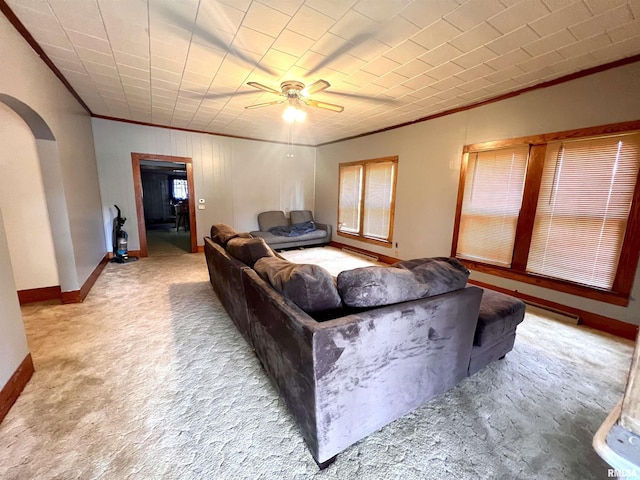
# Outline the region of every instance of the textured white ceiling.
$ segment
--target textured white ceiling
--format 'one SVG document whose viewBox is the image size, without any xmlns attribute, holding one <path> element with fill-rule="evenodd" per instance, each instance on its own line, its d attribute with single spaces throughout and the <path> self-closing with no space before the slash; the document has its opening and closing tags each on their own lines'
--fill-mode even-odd
<svg viewBox="0 0 640 480">
<path fill-rule="evenodd" d="M 94 114 L 116 118 L 208 132 L 285 142 L 289 132 L 281 117 L 284 105 L 247 110 L 245 106 L 279 99 L 274 95 L 246 85 L 252 80 L 277 89 L 283 80 L 297 80 L 308 84 L 323 78 L 332 86 L 311 98 L 345 106 L 341 114 L 309 107 L 306 121 L 294 127 L 294 142 L 315 145 L 396 125 L 478 102 L 640 53 L 640 0 L 200 0 L 6 0 L 9 6 Z"/>
</svg>

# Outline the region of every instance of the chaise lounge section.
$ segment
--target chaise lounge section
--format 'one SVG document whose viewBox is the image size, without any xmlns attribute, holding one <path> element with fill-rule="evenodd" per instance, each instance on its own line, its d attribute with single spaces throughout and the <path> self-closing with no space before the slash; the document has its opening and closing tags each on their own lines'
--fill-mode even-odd
<svg viewBox="0 0 640 480">
<path fill-rule="evenodd" d="M 469 366 L 469 375 L 473 375 L 492 362 L 502 358 L 513 349 L 516 336 L 516 328 L 523 321 L 525 314 L 525 303 L 514 297 L 488 289 L 483 288 L 483 293 Z"/>
</svg>

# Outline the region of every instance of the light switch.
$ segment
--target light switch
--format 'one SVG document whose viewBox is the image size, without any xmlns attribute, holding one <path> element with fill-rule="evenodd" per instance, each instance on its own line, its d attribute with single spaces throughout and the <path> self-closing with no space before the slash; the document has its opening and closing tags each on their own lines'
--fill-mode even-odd
<svg viewBox="0 0 640 480">
<path fill-rule="evenodd" d="M 206 206 L 204 204 L 200 204 L 196 207 L 200 210 L 204 210 Z"/>
</svg>

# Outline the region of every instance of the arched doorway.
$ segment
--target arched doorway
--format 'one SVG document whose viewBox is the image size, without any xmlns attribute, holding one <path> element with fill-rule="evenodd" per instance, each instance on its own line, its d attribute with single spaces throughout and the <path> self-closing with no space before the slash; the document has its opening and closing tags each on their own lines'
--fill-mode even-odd
<svg viewBox="0 0 640 480">
<path fill-rule="evenodd" d="M 35 139 L 35 144 L 42 175 L 43 186 L 51 230 L 61 292 L 72 292 L 80 289 L 71 234 L 68 210 L 65 198 L 59 154 L 56 138 L 44 119 L 34 110 L 23 102 L 9 95 L 0 94 L 0 101 L 16 113 L 26 124 L 31 131 Z"/>
</svg>

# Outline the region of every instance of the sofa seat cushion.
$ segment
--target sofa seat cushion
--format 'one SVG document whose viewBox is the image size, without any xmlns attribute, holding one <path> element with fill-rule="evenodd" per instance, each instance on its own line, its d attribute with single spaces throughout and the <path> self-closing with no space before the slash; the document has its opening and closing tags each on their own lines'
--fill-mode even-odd
<svg viewBox="0 0 640 480">
<path fill-rule="evenodd" d="M 358 268 L 341 272 L 338 276 L 337 283 L 338 290 L 345 305 L 352 307 L 374 307 L 409 301 L 450 292 L 464 288 L 468 278 L 469 272 L 458 260 L 442 257 L 427 258 L 398 262 L 390 267 L 379 267 L 375 266 Z"/>
<path fill-rule="evenodd" d="M 502 293 L 487 289 L 483 289 L 484 291 L 481 303 L 478 321 L 474 339 L 474 346 L 482 346 L 494 344 L 505 335 L 515 330 L 518 324 L 523 321 L 525 313 L 525 303 L 516 298 Z"/>
<path fill-rule="evenodd" d="M 214 242 L 223 247 L 226 247 L 227 244 L 231 239 L 239 237 L 242 238 L 253 238 L 249 233 L 239 233 L 234 230 L 231 226 L 224 224 L 215 224 L 211 226 L 210 233 L 210 237 Z"/>
<path fill-rule="evenodd" d="M 255 271 L 267 282 L 282 294 L 291 300 L 306 313 L 313 313 L 337 309 L 342 307 L 342 303 L 331 274 L 326 270 L 318 265 L 308 264 L 297 264 L 278 257 L 265 257 L 257 261 L 254 266 Z"/>
<path fill-rule="evenodd" d="M 254 237 L 261 237 L 269 244 L 279 244 L 297 242 L 316 239 L 320 241 L 325 240 L 327 236 L 327 232 L 325 230 L 317 229 L 316 230 L 297 236 L 293 236 L 289 237 L 276 235 L 270 232 L 260 231 L 251 232 Z"/>
<path fill-rule="evenodd" d="M 236 237 L 228 241 L 226 249 L 227 253 L 249 266 L 253 267 L 256 261 L 264 257 L 275 257 L 275 254 L 262 238 L 242 238 Z"/>
</svg>

